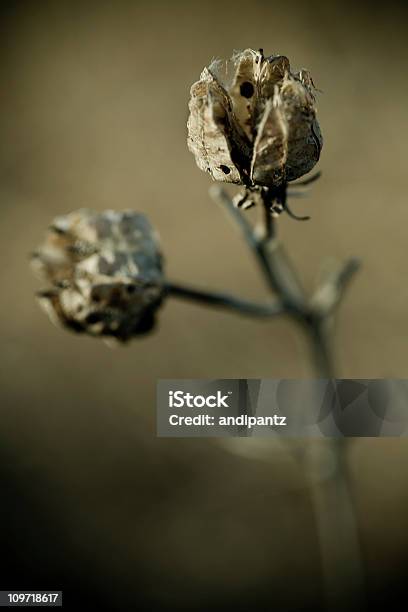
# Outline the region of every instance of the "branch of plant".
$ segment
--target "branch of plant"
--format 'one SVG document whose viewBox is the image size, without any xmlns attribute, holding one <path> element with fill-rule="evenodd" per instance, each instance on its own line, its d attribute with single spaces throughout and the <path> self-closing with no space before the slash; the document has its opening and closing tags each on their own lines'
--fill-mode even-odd
<svg viewBox="0 0 408 612">
<path fill-rule="evenodd" d="M 346 290 L 355 274 L 361 266 L 360 261 L 356 258 L 352 258 L 338 266 L 329 273 L 317 289 L 310 301 L 311 308 L 317 313 L 321 313 L 322 316 L 326 316 L 332 313 L 339 304 Z"/>
<path fill-rule="evenodd" d="M 334 438 L 325 442 L 334 468 L 328 472 L 327 453 L 319 453 L 316 459 L 315 474 L 301 461 L 311 488 L 311 496 L 315 511 L 317 532 L 320 544 L 322 568 L 326 590 L 326 597 L 329 610 L 362 609 L 364 602 L 364 578 L 353 498 L 345 464 L 345 439 L 338 440 Z M 262 237 L 257 237 L 251 225 L 235 207 L 229 195 L 217 186 L 210 191 L 214 199 L 221 204 L 238 224 L 250 249 L 255 255 L 268 285 L 278 297 L 286 314 L 303 327 L 309 339 L 317 374 L 321 378 L 335 378 L 335 366 L 333 361 L 330 329 L 334 313 L 360 264 L 357 259 L 352 259 L 337 267 L 328 274 L 309 300 L 306 296 L 295 270 L 282 246 L 277 239 L 273 219 L 265 220 L 265 230 Z M 309 445 L 309 450 L 315 446 Z"/>
<path fill-rule="evenodd" d="M 319 376 L 333 377 L 334 373 L 329 354 L 327 335 L 327 328 L 334 310 L 340 302 L 354 274 L 359 269 L 359 262 L 355 259 L 350 260 L 327 276 L 312 298 L 308 299 L 297 274 L 283 246 L 277 238 L 272 216 L 266 224 L 267 230 L 263 235 L 258 235 L 252 226 L 240 211 L 234 205 L 233 201 L 224 189 L 216 185 L 211 188 L 210 192 L 214 200 L 218 202 L 228 213 L 238 225 L 250 250 L 254 253 L 264 277 L 269 287 L 278 297 L 285 313 L 292 317 L 309 331 L 314 347 L 314 352 L 321 355 L 315 360 L 319 368 Z"/>
<path fill-rule="evenodd" d="M 258 236 L 252 226 L 236 207 L 227 192 L 216 184 L 211 188 L 210 193 L 214 200 L 222 206 L 238 225 L 246 242 L 256 258 L 269 288 L 279 295 L 287 310 L 300 309 L 300 305 L 304 303 L 304 292 L 279 242 L 274 236 L 274 221 L 271 216 L 268 223 L 272 229 L 263 234 Z"/>
<path fill-rule="evenodd" d="M 305 468 L 311 492 L 311 500 L 315 511 L 317 536 L 319 541 L 327 609 L 331 612 L 342 612 L 346 610 L 363 612 L 366 608 L 364 571 L 352 484 L 348 467 L 347 452 L 349 438 L 332 438 L 310 446 Z"/>
<path fill-rule="evenodd" d="M 258 317 L 266 319 L 280 315 L 285 312 L 284 306 L 279 302 L 268 303 L 262 304 L 242 299 L 230 294 L 204 290 L 186 286 L 170 282 L 166 284 L 165 290 L 170 296 L 207 305 L 224 308 L 239 314 Z"/>
</svg>

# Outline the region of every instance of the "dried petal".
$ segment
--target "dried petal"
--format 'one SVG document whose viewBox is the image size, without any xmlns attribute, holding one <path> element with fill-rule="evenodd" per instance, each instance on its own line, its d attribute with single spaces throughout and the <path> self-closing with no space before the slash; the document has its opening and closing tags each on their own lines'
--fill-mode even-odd
<svg viewBox="0 0 408 612">
<path fill-rule="evenodd" d="M 266 185 L 272 187 L 282 183 L 285 179 L 284 170 L 287 158 L 288 136 L 288 127 L 280 104 L 279 93 L 274 100 L 269 99 L 266 104 L 263 115 L 257 129 L 257 136 L 254 145 L 251 169 L 251 178 L 254 184 Z"/>
<path fill-rule="evenodd" d="M 231 102 L 224 88 L 208 70 L 204 69 L 200 80 L 191 87 L 190 114 L 188 125 L 189 134 L 188 145 L 195 156 L 200 169 L 209 172 L 215 180 L 236 183 L 241 183 L 241 176 L 245 171 L 245 164 L 249 150 L 249 145 L 246 141 L 245 135 L 236 122 L 233 116 Z"/>
<path fill-rule="evenodd" d="M 319 160 L 322 143 L 320 129 L 315 116 L 313 98 L 308 88 L 295 78 L 288 76 L 284 81 L 280 92 L 284 112 L 288 128 L 288 153 L 286 167 L 286 176 L 288 181 L 295 180 L 310 171 Z"/>
<path fill-rule="evenodd" d="M 251 50 L 247 50 L 237 56 L 233 81 L 229 89 L 229 93 L 237 122 L 241 125 L 250 141 L 252 141 L 254 136 L 253 130 L 254 112 L 257 98 L 256 94 L 257 80 L 255 73 L 256 66 L 255 61 L 256 54 Z"/>
</svg>

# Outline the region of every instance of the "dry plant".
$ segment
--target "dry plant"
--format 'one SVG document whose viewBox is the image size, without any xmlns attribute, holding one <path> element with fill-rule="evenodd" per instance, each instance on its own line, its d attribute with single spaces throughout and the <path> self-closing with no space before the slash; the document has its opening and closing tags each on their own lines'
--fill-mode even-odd
<svg viewBox="0 0 408 612">
<path fill-rule="evenodd" d="M 130 211 L 107 211 L 100 213 L 85 209 L 54 219 L 42 246 L 33 254 L 33 265 L 40 275 L 51 283 L 51 287 L 37 294 L 40 302 L 53 321 L 77 332 L 123 341 L 152 330 L 158 310 L 168 297 L 174 297 L 265 319 L 286 316 L 302 329 L 308 339 L 318 378 L 334 378 L 336 374 L 332 353 L 332 331 L 335 312 L 359 263 L 354 258 L 332 268 L 311 296 L 307 295 L 277 233 L 277 219 L 283 212 L 299 220 L 288 205 L 288 198 L 297 194 L 297 188 L 312 183 L 319 175 L 290 184 L 312 170 L 320 157 L 322 138 L 315 108 L 316 88 L 307 70 L 292 72 L 286 56 L 265 56 L 262 50 L 246 49 L 225 62 L 213 61 L 191 88 L 188 127 L 188 145 L 199 167 L 217 181 L 241 185 L 241 192 L 233 198 L 220 186 L 212 186 L 211 195 L 230 215 L 239 228 L 272 294 L 271 301 L 256 303 L 233 295 L 184 286 L 167 280 L 163 271 L 163 260 L 155 231 L 144 215 Z M 357 525 L 346 461 L 346 439 L 331 438 L 319 444 L 302 440 L 301 451 L 288 441 L 288 448 L 293 450 L 308 481 L 314 506 L 329 610 L 363 609 L 363 575 Z M 256 228 L 245 217 L 245 209 L 256 205 L 261 212 L 262 223 Z"/>
</svg>

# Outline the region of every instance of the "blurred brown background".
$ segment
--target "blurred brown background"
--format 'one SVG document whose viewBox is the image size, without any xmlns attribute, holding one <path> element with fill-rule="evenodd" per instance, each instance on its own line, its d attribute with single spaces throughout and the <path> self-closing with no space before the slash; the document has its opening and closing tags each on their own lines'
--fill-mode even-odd
<svg viewBox="0 0 408 612">
<path fill-rule="evenodd" d="M 34 302 L 33 294 L 40 286 L 28 268 L 28 254 L 40 241 L 52 217 L 82 206 L 97 208 L 134 208 L 146 212 L 160 232 L 170 278 L 260 299 L 267 297 L 262 281 L 237 232 L 208 196 L 209 178 L 199 171 L 185 144 L 189 87 L 212 57 L 229 57 L 234 49 L 264 47 L 266 53 L 288 54 L 293 66 L 309 68 L 321 93 L 317 105 L 325 142 L 319 166 L 324 175 L 306 199 L 292 202 L 297 213 L 313 215 L 304 225 L 282 216 L 279 230 L 308 287 L 312 289 L 325 258 L 362 257 L 364 266 L 341 307 L 336 339 L 340 377 L 408 377 L 408 285 L 406 281 L 407 173 L 407 78 L 406 13 L 402 3 L 364 4 L 318 1 L 118 2 L 39 2 L 2 4 L 0 48 L 1 306 L 0 453 L 3 572 L 0 588 L 64 588 L 72 599 L 95 595 L 101 609 L 142 609 L 216 609 L 217 604 L 250 610 L 269 602 L 273 610 L 317 609 L 321 602 L 321 578 L 313 514 L 305 483 L 285 450 L 257 450 L 257 441 L 241 440 L 237 455 L 212 440 L 156 440 L 154 397 L 157 378 L 313 377 L 304 339 L 284 320 L 270 325 L 180 302 L 169 302 L 162 311 L 157 333 L 113 351 L 98 341 L 54 328 Z M 408 447 L 404 440 L 355 440 L 349 454 L 371 597 L 381 597 L 397 584 L 407 559 Z"/>
</svg>

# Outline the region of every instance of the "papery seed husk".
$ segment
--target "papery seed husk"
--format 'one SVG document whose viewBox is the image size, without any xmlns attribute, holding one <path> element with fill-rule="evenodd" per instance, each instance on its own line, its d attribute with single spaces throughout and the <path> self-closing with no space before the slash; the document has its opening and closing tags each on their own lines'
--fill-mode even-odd
<svg viewBox="0 0 408 612">
<path fill-rule="evenodd" d="M 284 171 L 288 152 L 288 130 L 281 106 L 278 102 L 278 93 L 275 101 L 269 99 L 265 106 L 263 115 L 257 128 L 257 136 L 254 145 L 252 162 L 251 167 L 251 180 L 256 184 L 266 185 L 271 187 L 279 185 L 285 181 L 285 175 Z"/>
<path fill-rule="evenodd" d="M 44 242 L 36 252 L 32 261 L 35 271 L 52 285 L 51 289 L 38 293 L 38 300 L 53 322 L 69 328 L 96 336 L 113 336 L 123 340 L 148 330 L 149 325 L 153 324 L 153 313 L 160 304 L 164 291 L 162 260 L 157 236 L 146 217 L 133 211 L 110 211 L 98 212 L 87 209 L 82 209 L 55 219 L 48 232 Z"/>
<path fill-rule="evenodd" d="M 318 161 L 322 145 L 322 137 L 315 110 L 314 84 L 307 70 L 291 73 L 288 57 L 281 55 L 264 57 L 262 52 L 247 49 L 240 53 L 236 53 L 226 68 L 232 72 L 229 79 L 221 75 L 222 62 L 213 62 L 209 69 L 204 70 L 199 81 L 191 88 L 188 147 L 194 154 L 198 167 L 210 173 L 214 180 L 242 184 L 251 188 L 267 187 L 271 188 L 278 187 L 309 172 Z"/>
<path fill-rule="evenodd" d="M 188 127 L 189 134 L 188 143 L 189 148 L 195 156 L 197 163 L 202 170 L 209 172 L 215 180 L 233 183 L 242 183 L 242 177 L 247 171 L 245 164 L 247 163 L 250 147 L 244 132 L 236 121 L 228 94 L 212 74 L 206 68 L 202 74 L 200 80 L 191 87 L 190 112 Z"/>
</svg>

